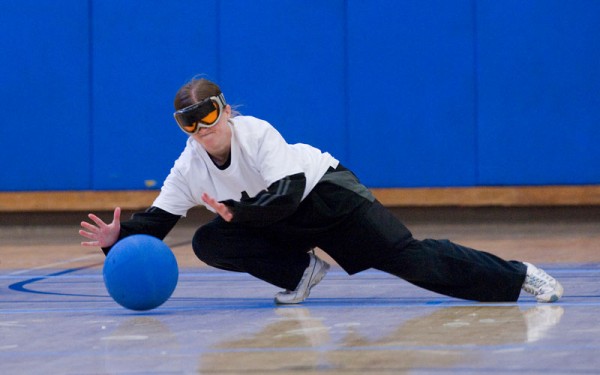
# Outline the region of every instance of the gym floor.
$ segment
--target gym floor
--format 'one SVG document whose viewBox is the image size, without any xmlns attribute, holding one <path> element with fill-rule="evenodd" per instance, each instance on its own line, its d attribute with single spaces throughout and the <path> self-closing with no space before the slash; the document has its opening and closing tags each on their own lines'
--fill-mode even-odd
<svg viewBox="0 0 600 375">
<path fill-rule="evenodd" d="M 170 300 L 155 310 L 134 313 L 119 306 L 108 296 L 102 280 L 103 253 L 98 249 L 80 247 L 77 229 L 87 213 L 3 213 L 0 217 L 0 374 L 409 374 L 497 373 L 596 374 L 600 365 L 600 207 L 500 208 L 404 208 L 393 209 L 418 238 L 445 238 L 510 259 L 529 261 L 545 269 L 565 286 L 565 296 L 556 304 L 540 304 L 524 293 L 518 303 L 486 304 L 453 299 L 427 292 L 391 276 L 371 270 L 350 277 L 335 265 L 302 305 L 279 307 L 272 303 L 278 289 L 249 276 L 208 268 L 194 257 L 189 242 L 196 228 L 211 217 L 203 210 L 195 211 L 178 225 L 165 240 L 176 254 L 180 270 L 179 284 Z M 109 221 L 112 213 L 104 212 L 99 215 Z"/>
</svg>

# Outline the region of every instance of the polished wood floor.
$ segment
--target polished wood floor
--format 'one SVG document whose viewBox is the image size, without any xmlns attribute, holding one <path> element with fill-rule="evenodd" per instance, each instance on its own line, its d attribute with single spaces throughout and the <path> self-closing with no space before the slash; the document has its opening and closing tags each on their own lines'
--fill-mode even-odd
<svg viewBox="0 0 600 375">
<path fill-rule="evenodd" d="M 416 238 L 445 238 L 507 258 L 534 262 L 559 279 L 565 288 L 565 297 L 556 304 L 539 304 L 525 294 L 514 304 L 484 304 L 457 300 L 424 291 L 388 275 L 370 270 L 351 277 L 335 266 L 303 305 L 277 308 L 271 300 L 278 290 L 247 275 L 225 272 L 206 267 L 193 256 L 189 242 L 196 228 L 210 218 L 206 211 L 194 211 L 166 239 L 179 260 L 180 279 L 173 297 L 160 308 L 140 314 L 120 307 L 108 296 L 102 280 L 103 256 L 99 250 L 79 247 L 78 225 L 86 213 L 4 213 L 0 217 L 0 374 L 422 374 L 490 373 L 499 374 L 545 373 L 556 374 L 597 374 L 600 363 L 600 207 L 565 207 L 561 208 L 407 208 L 393 210 L 410 227 Z M 101 213 L 107 220 L 111 213 Z"/>
</svg>

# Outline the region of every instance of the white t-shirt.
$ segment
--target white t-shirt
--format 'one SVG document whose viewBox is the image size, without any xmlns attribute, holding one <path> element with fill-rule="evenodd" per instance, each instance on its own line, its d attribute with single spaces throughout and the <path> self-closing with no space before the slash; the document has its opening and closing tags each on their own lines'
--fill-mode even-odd
<svg viewBox="0 0 600 375">
<path fill-rule="evenodd" d="M 231 199 L 239 201 L 244 191 L 251 197 L 268 188 L 272 183 L 289 175 L 304 173 L 306 178 L 306 186 L 302 199 L 306 197 L 325 173 L 329 167 L 337 167 L 339 162 L 329 154 L 306 144 L 288 144 L 274 127 L 267 122 L 250 116 L 237 116 L 230 119 L 229 125 L 232 131 L 231 148 L 231 163 L 224 171 L 216 167 L 203 147 L 190 136 L 185 148 L 168 175 L 153 205 L 175 215 L 185 216 L 189 209 L 198 205 L 204 205 L 212 211 L 201 199 L 202 193 L 207 193 L 218 201 Z"/>
</svg>

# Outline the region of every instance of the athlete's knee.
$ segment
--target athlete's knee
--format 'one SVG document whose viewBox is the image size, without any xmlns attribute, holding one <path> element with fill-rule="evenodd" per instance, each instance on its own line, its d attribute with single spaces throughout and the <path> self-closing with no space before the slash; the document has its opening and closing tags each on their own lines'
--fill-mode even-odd
<svg viewBox="0 0 600 375">
<path fill-rule="evenodd" d="M 220 237 L 218 231 L 210 222 L 197 230 L 193 236 L 192 247 L 195 254 L 200 260 L 207 264 L 212 265 L 218 260 L 219 246 L 220 241 L 216 238 Z"/>
</svg>

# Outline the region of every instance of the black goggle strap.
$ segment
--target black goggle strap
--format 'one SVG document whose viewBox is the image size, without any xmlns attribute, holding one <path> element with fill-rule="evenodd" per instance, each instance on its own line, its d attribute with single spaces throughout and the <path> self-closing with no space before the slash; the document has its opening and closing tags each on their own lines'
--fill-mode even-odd
<svg viewBox="0 0 600 375">
<path fill-rule="evenodd" d="M 177 111 L 174 114 L 175 120 L 183 131 L 187 133 L 194 133 L 201 127 L 212 127 L 220 117 L 222 111 L 226 104 L 223 93 L 222 93 L 217 96 L 207 98 L 197 103 Z M 206 123 L 201 120 L 205 118 L 215 110 L 218 111 L 214 121 L 210 123 Z"/>
</svg>

